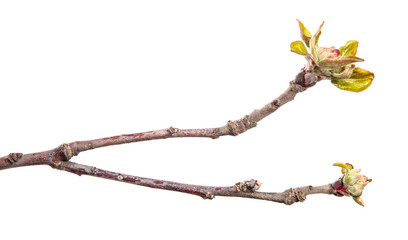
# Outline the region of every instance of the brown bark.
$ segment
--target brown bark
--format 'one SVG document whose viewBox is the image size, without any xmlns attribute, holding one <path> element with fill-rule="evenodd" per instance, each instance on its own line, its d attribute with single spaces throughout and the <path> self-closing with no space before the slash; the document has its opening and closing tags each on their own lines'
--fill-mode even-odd
<svg viewBox="0 0 408 240">
<path fill-rule="evenodd" d="M 0 170 L 17 167 L 36 165 L 47 165 L 53 168 L 66 171 L 80 175 L 87 175 L 154 188 L 181 192 L 196 195 L 206 199 L 211 199 L 216 196 L 237 197 L 260 199 L 288 204 L 305 200 L 307 195 L 320 193 L 337 195 L 332 184 L 315 187 L 309 186 L 292 189 L 292 188 L 280 193 L 269 193 L 256 191 L 260 188 L 260 182 L 256 180 L 251 180 L 238 183 L 232 186 L 223 187 L 209 186 L 203 186 L 179 183 L 162 180 L 139 177 L 103 170 L 92 166 L 88 166 L 69 161 L 71 158 L 84 151 L 113 145 L 117 145 L 136 142 L 170 138 L 200 137 L 204 137 L 216 139 L 225 135 L 236 136 L 256 126 L 258 122 L 274 112 L 282 106 L 295 98 L 296 94 L 304 91 L 309 87 L 313 86 L 317 81 L 316 77 L 311 76 L 302 69 L 298 74 L 293 82 L 292 80 L 288 89 L 278 97 L 261 108 L 254 111 L 240 119 L 233 121 L 228 121 L 226 125 L 215 128 L 191 129 L 180 129 L 172 127 L 166 129 L 115 136 L 92 140 L 78 141 L 61 145 L 51 150 L 29 154 L 13 153 L 0 158 Z"/>
</svg>

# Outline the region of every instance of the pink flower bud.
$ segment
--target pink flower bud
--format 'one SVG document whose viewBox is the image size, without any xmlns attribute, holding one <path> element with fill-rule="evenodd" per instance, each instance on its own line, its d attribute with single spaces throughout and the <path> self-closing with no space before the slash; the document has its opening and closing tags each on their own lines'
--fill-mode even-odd
<svg viewBox="0 0 408 240">
<path fill-rule="evenodd" d="M 340 50 L 339 49 L 335 49 L 331 51 L 337 55 L 335 56 L 339 56 L 340 54 Z"/>
</svg>

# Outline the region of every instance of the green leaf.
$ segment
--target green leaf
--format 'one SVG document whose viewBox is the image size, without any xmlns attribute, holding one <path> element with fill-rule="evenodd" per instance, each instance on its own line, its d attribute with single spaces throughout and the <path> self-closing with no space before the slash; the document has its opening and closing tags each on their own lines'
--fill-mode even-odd
<svg viewBox="0 0 408 240">
<path fill-rule="evenodd" d="M 306 28 L 301 21 L 297 19 L 297 20 L 299 23 L 300 31 L 302 40 L 304 41 L 307 47 L 309 47 L 309 43 L 311 38 L 312 38 L 312 36 L 308 30 Z"/>
<path fill-rule="evenodd" d="M 349 64 L 342 68 L 341 68 L 337 71 L 331 71 L 331 74 L 332 78 L 343 79 L 349 78 L 353 72 L 355 67 L 355 65 L 353 64 Z"/>
<path fill-rule="evenodd" d="M 368 71 L 361 68 L 354 68 L 353 72 L 349 78 L 345 79 L 339 79 L 333 78 L 331 82 L 337 87 L 343 90 L 345 90 L 355 92 L 360 92 L 368 88 L 371 84 L 374 78 L 374 74 L 373 73 Z"/>
<path fill-rule="evenodd" d="M 299 41 L 294 41 L 296 42 L 292 42 L 290 46 L 291 47 L 291 51 L 301 55 L 305 55 L 309 53 L 308 52 L 305 45 L 304 46 L 303 42 Z"/>
<path fill-rule="evenodd" d="M 338 166 L 345 169 L 354 169 L 353 165 L 348 163 L 336 162 L 338 163 L 334 163 L 333 166 Z"/>
<path fill-rule="evenodd" d="M 313 36 L 310 40 L 310 48 L 312 52 L 313 57 L 318 61 L 320 61 L 319 60 L 316 53 L 318 46 L 318 41 L 321 34 L 321 29 L 324 24 L 324 22 L 323 22 L 318 29 L 318 30 Z"/>
<path fill-rule="evenodd" d="M 342 57 L 355 57 L 356 53 L 357 53 L 358 43 L 358 42 L 354 40 L 351 40 L 347 42 L 345 46 L 339 48 L 341 58 Z"/>
</svg>

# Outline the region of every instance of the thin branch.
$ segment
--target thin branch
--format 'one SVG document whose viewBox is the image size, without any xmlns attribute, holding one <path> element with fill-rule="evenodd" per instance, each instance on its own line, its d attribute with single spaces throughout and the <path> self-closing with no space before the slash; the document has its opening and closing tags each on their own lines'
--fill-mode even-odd
<svg viewBox="0 0 408 240">
<path fill-rule="evenodd" d="M 291 81 L 288 89 L 278 97 L 261 108 L 256 110 L 240 119 L 233 121 L 228 121 L 227 124 L 221 127 L 213 128 L 191 129 L 181 129 L 172 127 L 165 129 L 131 134 L 127 134 L 91 140 L 73 142 L 68 144 L 70 153 L 67 157 L 70 158 L 77 155 L 81 152 L 89 150 L 113 145 L 117 145 L 136 142 L 170 138 L 178 138 L 195 137 L 216 139 L 222 136 L 230 135 L 231 136 L 236 136 L 252 128 L 256 127 L 258 122 L 274 112 L 282 106 L 295 98 L 296 94 L 305 91 L 310 85 L 304 88 L 305 74 L 302 69 L 294 81 Z"/>
<path fill-rule="evenodd" d="M 171 127 L 166 129 L 130 134 L 126 134 L 98 139 L 82 141 L 78 141 L 67 144 L 63 144 L 56 148 L 48 151 L 23 155 L 22 153 L 10 153 L 8 156 L 0 157 L 0 170 L 10 168 L 33 165 L 39 165 L 43 164 L 52 166 L 61 161 L 69 161 L 72 157 L 77 155 L 81 152 L 97 148 L 115 145 L 151 140 L 171 138 L 199 137 L 216 139 L 227 135 L 236 136 L 256 126 L 258 122 L 278 109 L 285 104 L 293 100 L 297 94 L 304 91 L 315 84 L 317 80 L 310 80 L 310 74 L 306 72 L 302 69 L 297 75 L 295 80 L 291 81 L 288 89 L 278 97 L 261 108 L 256 110 L 240 119 L 235 121 L 228 121 L 226 125 L 216 128 L 190 129 L 180 129 Z"/>
<path fill-rule="evenodd" d="M 250 198 L 271 201 L 290 205 L 297 202 L 301 202 L 305 201 L 307 195 L 316 194 L 331 194 L 337 196 L 339 196 L 335 190 L 334 185 L 336 183 L 313 187 L 314 186 L 307 186 L 296 188 L 291 188 L 283 192 L 278 193 L 268 192 L 257 192 L 261 185 L 260 181 L 254 180 L 250 180 L 242 182 L 239 182 L 232 186 L 225 186 L 221 187 L 217 186 L 204 186 L 180 183 L 162 180 L 133 176 L 104 170 L 94 167 L 66 161 L 54 167 L 55 168 L 77 174 L 78 175 L 86 175 L 108 179 L 116 181 L 129 183 L 142 186 L 180 192 L 194 195 L 202 197 L 204 199 L 212 199 L 216 196 Z"/>
<path fill-rule="evenodd" d="M 239 197 L 259 199 L 284 203 L 289 204 L 300 201 L 304 201 L 307 195 L 320 193 L 338 195 L 334 189 L 333 184 L 315 187 L 310 186 L 287 190 L 281 193 L 269 193 L 257 192 L 260 186 L 260 182 L 255 180 L 246 181 L 227 187 L 216 187 L 185 184 L 161 180 L 132 176 L 108 171 L 68 161 L 73 157 L 84 151 L 114 145 L 159 139 L 190 137 L 206 137 L 215 139 L 227 135 L 236 136 L 256 126 L 258 122 L 278 109 L 285 104 L 293 100 L 297 94 L 316 84 L 318 80 L 316 76 L 307 72 L 303 68 L 297 75 L 295 80 L 291 81 L 288 89 L 282 94 L 271 102 L 236 121 L 228 121 L 226 125 L 216 128 L 192 129 L 180 129 L 171 127 L 166 129 L 130 134 L 120 135 L 116 136 L 84 141 L 78 141 L 67 144 L 62 144 L 56 148 L 46 151 L 28 154 L 16 153 L 11 153 L 8 155 L 0 158 L 0 170 L 10 168 L 35 165 L 47 165 L 53 168 L 62 170 L 81 175 L 86 175 L 130 183 L 143 186 L 187 193 L 203 197 L 205 199 L 211 199 L 217 196 Z"/>
</svg>

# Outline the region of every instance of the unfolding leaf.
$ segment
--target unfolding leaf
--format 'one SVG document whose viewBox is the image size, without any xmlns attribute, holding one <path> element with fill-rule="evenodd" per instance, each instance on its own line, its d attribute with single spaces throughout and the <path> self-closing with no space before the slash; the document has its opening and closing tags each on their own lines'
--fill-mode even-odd
<svg viewBox="0 0 408 240">
<path fill-rule="evenodd" d="M 362 196 L 357 196 L 359 197 L 353 197 L 353 200 L 358 204 L 364 207 L 364 202 L 361 197 Z"/>
<path fill-rule="evenodd" d="M 354 40 L 351 40 L 347 42 L 345 46 L 339 48 L 340 52 L 340 56 L 345 57 L 354 57 L 356 55 L 358 46 L 358 42 Z"/>
<path fill-rule="evenodd" d="M 374 78 L 374 74 L 368 71 L 361 68 L 354 68 L 353 72 L 349 78 L 345 79 L 341 79 L 333 78 L 331 82 L 337 87 L 343 90 L 345 90 L 355 92 L 360 92 L 368 88 L 371 84 Z"/>
<path fill-rule="evenodd" d="M 350 77 L 353 72 L 355 65 L 353 64 L 349 64 L 344 67 L 339 69 L 339 71 L 335 72 L 336 71 L 331 71 L 331 78 L 344 79 L 346 79 Z"/>
<path fill-rule="evenodd" d="M 299 22 L 300 31 L 302 40 L 304 41 L 307 47 L 309 47 L 309 43 L 311 38 L 312 38 L 312 35 L 310 33 L 303 24 L 300 20 L 296 20 Z"/>
<path fill-rule="evenodd" d="M 346 168 L 347 170 L 348 166 L 348 165 L 344 163 L 340 162 L 336 162 L 338 163 L 334 163 L 333 166 L 338 166 L 342 168 Z"/>
<path fill-rule="evenodd" d="M 304 46 L 303 42 L 299 41 L 294 41 L 296 42 L 292 42 L 290 46 L 291 47 L 291 51 L 301 55 L 305 55 L 309 53 L 308 52 L 305 45 Z"/>
<path fill-rule="evenodd" d="M 318 30 L 313 36 L 310 40 L 310 48 L 312 52 L 313 57 L 318 61 L 320 61 L 319 60 L 316 53 L 318 46 L 318 41 L 321 34 L 321 29 L 324 24 L 324 22 L 323 22 L 318 29 Z"/>
<path fill-rule="evenodd" d="M 319 66 L 317 62 L 312 55 L 312 54 L 309 53 L 305 55 L 306 60 L 307 60 L 309 65 L 312 66 L 312 65 L 317 66 Z"/>
<path fill-rule="evenodd" d="M 354 169 L 353 165 L 348 163 L 344 163 L 338 162 L 332 165 L 334 166 L 338 166 L 342 168 L 342 174 L 345 174 L 348 168 L 348 170 Z"/>
<path fill-rule="evenodd" d="M 355 57 L 350 57 L 352 58 L 334 58 L 326 59 L 319 61 L 319 65 L 322 66 L 332 68 L 340 68 L 352 63 L 365 61 L 363 59 Z"/>
</svg>

